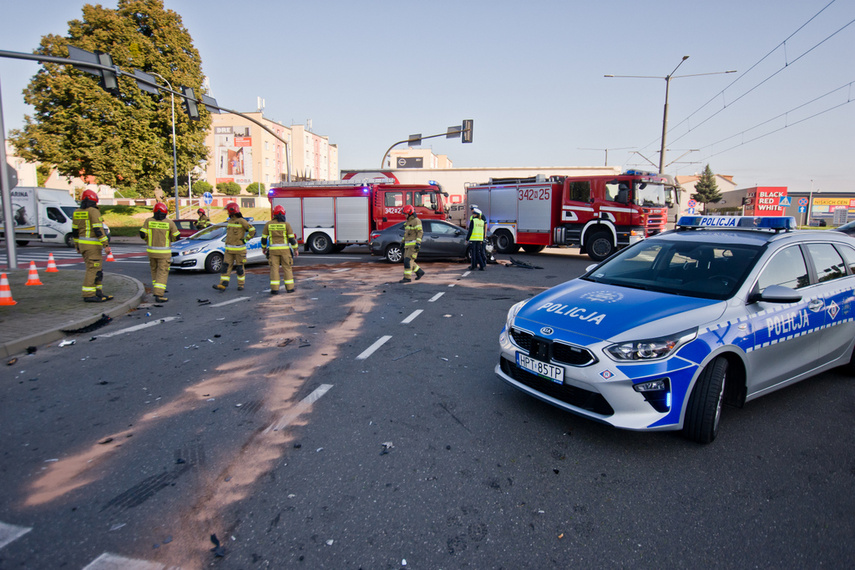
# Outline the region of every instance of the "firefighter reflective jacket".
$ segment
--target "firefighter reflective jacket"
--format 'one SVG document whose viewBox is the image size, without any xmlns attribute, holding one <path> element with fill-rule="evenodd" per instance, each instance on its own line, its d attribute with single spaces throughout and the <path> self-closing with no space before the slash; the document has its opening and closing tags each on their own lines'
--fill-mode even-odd
<svg viewBox="0 0 855 570">
<path fill-rule="evenodd" d="M 404 248 L 413 247 L 421 244 L 423 234 L 422 223 L 415 214 L 408 216 L 404 226 Z"/>
<path fill-rule="evenodd" d="M 255 228 L 242 217 L 229 217 L 227 225 L 227 231 L 225 241 L 225 246 L 226 252 L 235 253 L 246 252 L 246 242 L 250 240 L 255 234 Z"/>
<path fill-rule="evenodd" d="M 289 249 L 297 246 L 296 236 L 289 222 L 283 222 L 276 220 L 272 220 L 267 223 L 263 229 L 261 239 L 261 244 L 262 248 L 269 248 L 271 251 Z"/>
<path fill-rule="evenodd" d="M 158 221 L 153 217 L 146 219 L 140 230 L 141 237 L 146 241 L 148 257 L 160 258 L 171 257 L 171 243 L 179 239 L 180 233 L 175 224 L 171 219 L 167 219 Z"/>
<path fill-rule="evenodd" d="M 108 239 L 103 229 L 103 225 L 99 209 L 95 207 L 77 209 L 73 214 L 73 228 L 72 232 L 75 243 L 79 250 L 79 246 L 90 245 L 108 247 Z"/>
</svg>

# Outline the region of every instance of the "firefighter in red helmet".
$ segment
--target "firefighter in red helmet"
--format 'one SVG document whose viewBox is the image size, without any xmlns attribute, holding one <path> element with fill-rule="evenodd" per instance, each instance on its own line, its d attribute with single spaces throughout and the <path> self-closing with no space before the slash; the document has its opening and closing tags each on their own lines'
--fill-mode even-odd
<svg viewBox="0 0 855 570">
<path fill-rule="evenodd" d="M 85 262 L 86 269 L 82 289 L 82 294 L 84 302 L 101 302 L 111 300 L 114 296 L 104 294 L 102 290 L 103 272 L 102 248 L 110 256 L 111 250 L 98 207 L 98 195 L 92 190 L 87 190 L 82 193 L 80 206 L 73 214 L 73 223 L 72 234 L 77 251 L 81 254 Z"/>
<path fill-rule="evenodd" d="M 270 292 L 275 295 L 279 293 L 280 284 L 285 284 L 286 293 L 293 293 L 295 289 L 292 269 L 293 257 L 298 256 L 296 236 L 290 224 L 286 220 L 286 211 L 282 205 L 276 205 L 273 210 L 273 219 L 266 224 L 262 232 L 261 243 L 264 254 L 269 258 L 270 272 Z M 284 280 L 279 281 L 279 269 L 281 265 Z"/>
<path fill-rule="evenodd" d="M 171 259 L 171 243 L 179 239 L 180 233 L 172 220 L 167 218 L 168 208 L 164 203 L 157 202 L 153 210 L 153 217 L 146 219 L 139 233 L 141 238 L 146 241 L 147 252 L 149 257 L 152 280 L 152 291 L 156 302 L 165 302 L 169 300 L 164 296 Z"/>
<path fill-rule="evenodd" d="M 230 281 L 230 275 L 233 269 L 237 272 L 238 291 L 243 290 L 245 282 L 246 244 L 255 235 L 255 228 L 243 218 L 237 203 L 231 202 L 225 208 L 228 213 L 227 228 L 225 242 L 225 254 L 223 263 L 224 267 L 220 277 L 220 282 L 212 287 L 220 291 L 225 291 Z"/>
<path fill-rule="evenodd" d="M 211 225 L 210 220 L 204 208 L 200 208 L 196 211 L 199 217 L 194 225 L 197 230 L 201 230 Z"/>
<path fill-rule="evenodd" d="M 416 258 L 419 251 L 423 235 L 422 223 L 417 217 L 413 206 L 408 204 L 403 207 L 402 211 L 407 217 L 404 226 L 404 275 L 400 283 L 408 283 L 412 282 L 412 277 L 414 273 L 417 281 L 426 273 L 416 264 Z"/>
</svg>

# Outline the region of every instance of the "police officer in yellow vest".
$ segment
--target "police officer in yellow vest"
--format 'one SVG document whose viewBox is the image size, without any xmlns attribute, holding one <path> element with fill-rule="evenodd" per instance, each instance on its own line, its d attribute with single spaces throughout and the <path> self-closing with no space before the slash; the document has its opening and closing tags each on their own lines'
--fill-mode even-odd
<svg viewBox="0 0 855 570">
<path fill-rule="evenodd" d="M 479 270 L 483 271 L 486 266 L 486 260 L 485 251 L 483 245 L 485 234 L 485 222 L 480 210 L 476 208 L 473 210 L 473 214 L 470 220 L 467 236 L 467 241 L 469 242 L 470 264 L 469 270 L 474 270 L 477 266 Z"/>
<path fill-rule="evenodd" d="M 270 292 L 274 295 L 279 293 L 280 283 L 285 285 L 286 293 L 293 293 L 295 289 L 292 267 L 294 257 L 298 255 L 296 236 L 291 226 L 286 220 L 286 211 L 282 205 L 276 205 L 273 210 L 273 219 L 266 224 L 262 231 L 261 244 L 264 254 L 268 257 L 270 268 Z M 281 283 L 279 278 L 281 265 L 283 276 Z"/>
<path fill-rule="evenodd" d="M 139 232 L 141 238 L 146 241 L 148 257 L 149 257 L 152 279 L 152 289 L 156 302 L 165 302 L 169 299 L 164 296 L 171 258 L 171 243 L 179 239 L 180 233 L 172 220 L 167 219 L 168 209 L 164 203 L 159 202 L 154 205 L 153 216 L 145 220 Z"/>
<path fill-rule="evenodd" d="M 73 223 L 72 234 L 77 251 L 81 254 L 85 262 L 86 268 L 82 290 L 82 294 L 84 302 L 101 302 L 111 300 L 114 296 L 104 294 L 102 290 L 103 273 L 102 266 L 102 248 L 110 255 L 111 251 L 98 208 L 98 195 L 92 190 L 87 190 L 82 193 L 80 208 L 73 213 Z"/>
<path fill-rule="evenodd" d="M 229 283 L 232 269 L 237 273 L 238 291 L 243 290 L 245 281 L 246 244 L 255 234 L 255 228 L 243 218 L 237 203 L 232 202 L 226 205 L 226 209 L 229 215 L 225 243 L 224 269 L 221 274 L 219 284 L 213 286 L 214 290 L 225 291 Z"/>
<path fill-rule="evenodd" d="M 417 217 L 413 206 L 408 204 L 403 207 L 402 211 L 407 217 L 404 227 L 404 275 L 400 283 L 410 283 L 415 272 L 415 279 L 418 280 L 426 273 L 416 264 L 416 258 L 419 251 L 423 235 L 423 230 L 421 221 Z"/>
<path fill-rule="evenodd" d="M 200 208 L 196 211 L 199 216 L 198 220 L 196 221 L 194 225 L 197 230 L 201 230 L 211 225 L 210 220 L 207 215 L 205 209 Z"/>
</svg>

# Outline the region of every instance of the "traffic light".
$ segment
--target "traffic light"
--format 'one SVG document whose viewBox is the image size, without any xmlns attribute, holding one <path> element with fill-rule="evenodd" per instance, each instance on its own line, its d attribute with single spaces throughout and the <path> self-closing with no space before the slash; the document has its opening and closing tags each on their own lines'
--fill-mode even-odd
<svg viewBox="0 0 855 570">
<path fill-rule="evenodd" d="M 95 53 L 98 59 L 98 63 L 102 65 L 110 68 L 110 70 L 105 69 L 101 69 L 101 79 L 100 84 L 103 89 L 112 95 L 117 96 L 120 94 L 117 76 L 111 55 L 107 53 L 101 52 L 96 50 Z"/>
<path fill-rule="evenodd" d="M 462 121 L 462 143 L 473 143 L 473 128 L 474 120 L 469 119 Z"/>
<path fill-rule="evenodd" d="M 187 114 L 191 120 L 199 120 L 200 118 L 197 102 L 192 88 L 188 87 L 182 87 L 182 91 L 185 99 Z"/>
</svg>

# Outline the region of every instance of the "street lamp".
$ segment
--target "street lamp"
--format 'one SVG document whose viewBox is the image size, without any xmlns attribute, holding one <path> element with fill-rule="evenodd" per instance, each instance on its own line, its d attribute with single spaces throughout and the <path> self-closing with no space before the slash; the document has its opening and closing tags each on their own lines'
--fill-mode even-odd
<svg viewBox="0 0 855 570">
<path fill-rule="evenodd" d="M 172 124 L 173 161 L 174 171 L 174 183 L 175 205 L 175 219 L 179 219 L 179 203 L 177 177 L 177 156 L 176 143 L 175 120 L 175 111 L 173 89 L 169 81 L 159 74 L 151 71 L 150 74 L 159 78 L 166 83 L 170 91 L 171 102 Z"/>
<path fill-rule="evenodd" d="M 659 167 L 659 175 L 664 174 L 666 146 L 666 142 L 669 101 L 669 95 L 670 83 L 672 79 L 684 77 L 692 77 L 708 75 L 735 73 L 735 70 L 676 76 L 673 75 L 677 70 L 690 56 L 685 55 L 671 73 L 666 76 L 627 76 L 607 74 L 603 77 L 612 78 L 641 78 L 664 79 L 666 83 L 665 101 L 664 108 Z"/>
</svg>

